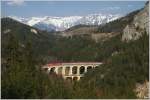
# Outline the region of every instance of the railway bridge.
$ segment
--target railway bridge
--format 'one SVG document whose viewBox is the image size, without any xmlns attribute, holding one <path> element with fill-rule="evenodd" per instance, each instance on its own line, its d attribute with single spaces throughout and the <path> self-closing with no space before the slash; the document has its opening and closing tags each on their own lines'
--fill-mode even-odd
<svg viewBox="0 0 150 100">
<path fill-rule="evenodd" d="M 55 73 L 59 75 L 62 75 L 63 78 L 69 80 L 79 80 L 85 75 L 83 74 L 90 70 L 96 67 L 98 67 L 103 63 L 99 62 L 73 62 L 75 63 L 70 62 L 68 63 L 50 63 L 42 67 L 42 69 L 43 69 L 48 73 Z"/>
</svg>

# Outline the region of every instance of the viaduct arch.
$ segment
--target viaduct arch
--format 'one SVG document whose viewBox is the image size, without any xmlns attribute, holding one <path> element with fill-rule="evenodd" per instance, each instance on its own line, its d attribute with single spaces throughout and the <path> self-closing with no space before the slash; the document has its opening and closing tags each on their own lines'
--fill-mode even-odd
<svg viewBox="0 0 150 100">
<path fill-rule="evenodd" d="M 83 74 L 90 70 L 101 65 L 103 63 L 99 62 L 77 62 L 75 63 L 50 63 L 42 67 L 42 69 L 43 69 L 48 73 L 55 73 L 59 75 L 62 75 L 64 79 L 71 80 L 80 80 L 80 78 L 81 78 L 85 75 Z"/>
</svg>

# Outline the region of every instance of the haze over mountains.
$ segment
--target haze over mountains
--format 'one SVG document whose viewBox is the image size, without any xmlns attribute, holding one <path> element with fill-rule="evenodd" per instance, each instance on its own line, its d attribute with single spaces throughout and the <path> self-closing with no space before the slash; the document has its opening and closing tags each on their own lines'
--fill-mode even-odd
<svg viewBox="0 0 150 100">
<path fill-rule="evenodd" d="M 91 15 L 83 16 L 76 16 L 60 17 L 47 16 L 43 17 L 35 17 L 27 18 L 12 16 L 8 16 L 18 21 L 31 26 L 38 28 L 42 30 L 51 31 L 63 31 L 67 29 L 76 25 L 81 25 L 79 24 L 86 25 L 98 25 L 102 24 L 107 23 L 116 19 L 122 16 L 123 15 L 117 14 L 89 14 Z"/>
</svg>

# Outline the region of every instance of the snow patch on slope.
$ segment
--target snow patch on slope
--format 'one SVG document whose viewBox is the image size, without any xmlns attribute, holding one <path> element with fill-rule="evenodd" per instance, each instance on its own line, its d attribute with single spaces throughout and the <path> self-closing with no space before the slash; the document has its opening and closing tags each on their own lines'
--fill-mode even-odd
<svg viewBox="0 0 150 100">
<path fill-rule="evenodd" d="M 35 34 L 38 34 L 38 32 L 34 29 L 29 30 Z"/>
</svg>

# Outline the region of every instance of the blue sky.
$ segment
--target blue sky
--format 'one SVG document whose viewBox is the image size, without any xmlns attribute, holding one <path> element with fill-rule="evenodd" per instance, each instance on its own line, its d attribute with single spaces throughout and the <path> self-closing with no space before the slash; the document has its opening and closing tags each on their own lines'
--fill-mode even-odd
<svg viewBox="0 0 150 100">
<path fill-rule="evenodd" d="M 72 16 L 76 15 L 76 16 L 92 14 L 97 13 L 115 14 L 126 14 L 140 8 L 144 7 L 144 5 L 146 1 L 34 1 L 18 2 L 6 1 L 2 1 L 1 4 L 2 16 L 11 16 L 26 17 L 30 17 L 37 16 L 35 17 L 48 16 Z"/>
</svg>

